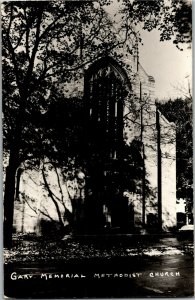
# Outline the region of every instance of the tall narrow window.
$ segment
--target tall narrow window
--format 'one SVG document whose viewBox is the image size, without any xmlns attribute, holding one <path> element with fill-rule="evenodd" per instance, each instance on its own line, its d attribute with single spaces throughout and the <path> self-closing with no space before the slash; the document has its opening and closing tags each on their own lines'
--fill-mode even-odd
<svg viewBox="0 0 195 300">
<path fill-rule="evenodd" d="M 116 100 L 115 105 L 115 119 L 117 116 L 117 106 L 118 104 Z"/>
<path fill-rule="evenodd" d="M 120 144 L 123 139 L 123 130 L 122 126 L 123 122 L 123 97 L 122 97 L 124 89 L 125 89 L 124 84 L 121 79 L 121 75 L 112 64 L 106 64 L 95 70 L 91 76 L 89 85 L 90 101 L 89 114 L 93 121 L 94 131 L 101 138 L 93 138 L 94 145 L 93 149 L 99 149 L 103 155 L 104 152 L 104 157 L 112 158 L 116 159 L 120 148 Z"/>
</svg>

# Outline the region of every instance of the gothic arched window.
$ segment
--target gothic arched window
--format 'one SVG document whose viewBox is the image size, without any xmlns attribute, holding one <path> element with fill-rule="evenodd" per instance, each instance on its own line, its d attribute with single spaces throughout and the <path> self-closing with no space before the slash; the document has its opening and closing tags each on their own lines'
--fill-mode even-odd
<svg viewBox="0 0 195 300">
<path fill-rule="evenodd" d="M 112 58 L 106 57 L 94 63 L 87 72 L 85 79 L 85 93 L 88 110 L 88 117 L 90 121 L 89 125 L 90 127 L 90 139 L 92 154 L 101 156 L 105 158 L 110 158 L 115 159 L 121 156 L 120 150 L 123 139 L 123 111 L 124 101 L 129 83 L 126 73 L 123 70 Z"/>
</svg>

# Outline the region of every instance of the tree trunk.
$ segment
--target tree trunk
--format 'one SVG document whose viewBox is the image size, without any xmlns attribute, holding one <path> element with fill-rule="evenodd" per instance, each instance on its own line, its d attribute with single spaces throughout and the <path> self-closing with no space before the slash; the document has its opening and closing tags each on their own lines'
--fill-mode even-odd
<svg viewBox="0 0 195 300">
<path fill-rule="evenodd" d="M 10 151 L 10 155 L 9 164 L 6 169 L 5 189 L 4 196 L 4 247 L 9 248 L 13 247 L 12 246 L 12 242 L 13 222 L 14 205 L 15 193 L 15 182 L 17 167 L 18 166 L 17 159 L 17 154 L 14 150 L 14 153 Z"/>
<path fill-rule="evenodd" d="M 6 169 L 5 187 L 4 198 L 4 247 L 8 248 L 12 248 L 12 242 L 13 222 L 14 206 L 16 182 L 16 171 L 19 166 L 20 162 L 20 154 L 21 138 L 23 125 L 23 121 L 25 114 L 25 104 L 27 100 L 26 92 L 24 89 L 23 93 L 23 97 L 21 97 L 21 100 L 19 112 L 15 119 L 16 125 L 15 129 L 12 133 L 12 140 L 10 143 L 10 147 L 9 164 Z"/>
</svg>

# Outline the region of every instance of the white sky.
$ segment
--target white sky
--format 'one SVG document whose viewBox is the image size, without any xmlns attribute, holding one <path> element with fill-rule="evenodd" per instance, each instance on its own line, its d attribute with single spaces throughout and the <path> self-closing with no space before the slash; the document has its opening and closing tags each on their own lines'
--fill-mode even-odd
<svg viewBox="0 0 195 300">
<path fill-rule="evenodd" d="M 150 32 L 144 31 L 143 30 L 141 34 L 144 45 L 139 47 L 140 58 L 140 62 L 145 70 L 148 74 L 153 76 L 155 80 L 156 84 L 156 96 L 160 99 L 176 98 L 182 95 L 176 87 L 181 86 L 188 90 L 189 83 L 192 88 L 192 49 L 186 49 L 183 51 L 178 50 L 172 41 L 168 41 L 160 42 L 159 30 L 154 30 Z M 114 4 L 112 4 L 109 8 L 105 8 L 112 18 L 116 21 L 118 18 L 113 16 L 118 11 L 120 3 L 119 4 L 117 0 L 113 0 Z"/>
<path fill-rule="evenodd" d="M 191 82 L 192 74 L 192 49 L 186 49 L 183 51 L 178 50 L 174 44 L 170 41 L 159 42 L 159 31 L 156 30 L 151 32 L 143 32 L 142 35 L 144 45 L 140 47 L 139 51 L 140 53 L 140 62 L 143 66 L 147 73 L 155 78 L 156 86 L 156 95 L 159 99 L 166 98 L 174 98 L 181 95 L 176 87 L 181 86 L 188 90 L 188 83 L 192 86 Z"/>
</svg>

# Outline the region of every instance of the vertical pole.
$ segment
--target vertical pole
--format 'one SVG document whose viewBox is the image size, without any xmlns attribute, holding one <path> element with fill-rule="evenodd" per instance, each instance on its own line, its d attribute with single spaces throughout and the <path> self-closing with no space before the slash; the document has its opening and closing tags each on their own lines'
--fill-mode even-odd
<svg viewBox="0 0 195 300">
<path fill-rule="evenodd" d="M 137 73 L 139 70 L 139 53 L 138 42 L 137 40 L 136 46 L 137 50 L 136 48 L 137 54 Z M 140 82 L 140 84 L 141 84 L 141 83 Z"/>
<path fill-rule="evenodd" d="M 143 132 L 144 128 L 143 119 L 143 113 L 142 96 L 142 84 L 140 81 L 140 94 L 141 112 L 141 140 L 142 146 L 141 144 L 142 150 L 142 157 L 143 155 L 142 164 L 142 220 L 143 228 L 145 225 L 145 152 L 143 138 Z"/>
<path fill-rule="evenodd" d="M 159 112 L 157 108 L 156 111 L 156 119 L 157 137 L 157 171 L 158 189 L 158 223 L 159 231 L 163 230 L 162 229 L 162 167 L 161 150 L 161 134 L 160 127 Z"/>
</svg>

